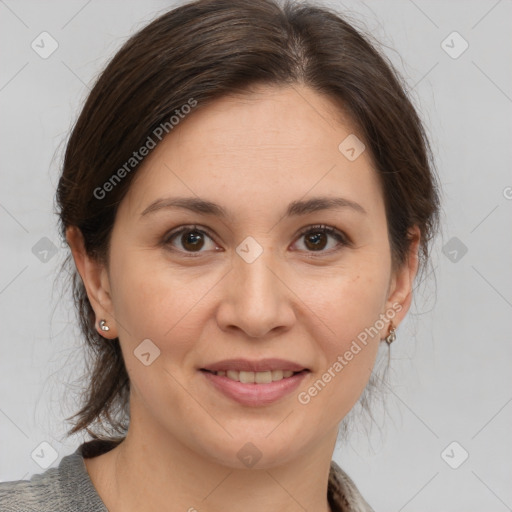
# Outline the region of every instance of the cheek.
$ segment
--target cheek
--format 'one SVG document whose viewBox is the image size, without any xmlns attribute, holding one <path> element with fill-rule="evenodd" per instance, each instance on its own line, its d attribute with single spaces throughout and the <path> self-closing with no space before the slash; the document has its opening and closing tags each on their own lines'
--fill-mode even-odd
<svg viewBox="0 0 512 512">
<path fill-rule="evenodd" d="M 193 320 L 202 310 L 203 303 L 207 303 L 207 293 L 221 280 L 222 272 L 209 269 L 196 270 L 189 268 L 176 268 L 162 255 L 155 252 L 135 251 L 131 252 L 125 251 L 121 258 L 119 250 L 115 266 L 112 271 L 113 295 L 115 315 L 120 325 L 121 336 L 131 345 L 140 343 L 144 338 L 152 339 L 162 349 L 172 340 L 174 352 L 179 351 L 180 345 L 193 335 L 192 331 L 201 325 Z"/>
<path fill-rule="evenodd" d="M 342 420 L 358 400 L 369 380 L 375 361 L 380 341 L 380 335 L 378 322 L 384 303 L 387 281 L 379 274 L 363 276 L 361 274 L 333 279 L 323 292 L 317 291 L 308 298 L 308 304 L 321 320 L 321 328 L 312 333 L 322 356 L 318 371 L 298 397 L 300 403 L 324 424 L 336 423 Z"/>
<path fill-rule="evenodd" d="M 373 262 L 367 265 L 356 265 L 337 270 L 329 275 L 325 275 L 320 279 L 316 278 L 314 282 L 305 283 L 301 296 L 306 298 L 306 303 L 327 328 L 321 331 L 326 333 L 326 341 L 329 352 L 341 349 L 367 327 L 374 325 L 385 306 L 389 276 L 386 267 L 380 263 Z"/>
</svg>

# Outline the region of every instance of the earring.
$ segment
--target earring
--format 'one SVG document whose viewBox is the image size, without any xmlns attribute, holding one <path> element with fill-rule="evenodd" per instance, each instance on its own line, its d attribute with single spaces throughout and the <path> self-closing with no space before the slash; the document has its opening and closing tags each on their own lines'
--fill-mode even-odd
<svg viewBox="0 0 512 512">
<path fill-rule="evenodd" d="M 389 346 L 396 338 L 396 330 L 394 326 L 392 321 L 390 321 L 390 324 L 388 334 L 385 339 L 386 342 Z"/>
<path fill-rule="evenodd" d="M 110 329 L 106 324 L 106 320 L 102 319 L 99 323 L 99 326 L 102 331 L 109 331 Z"/>
</svg>

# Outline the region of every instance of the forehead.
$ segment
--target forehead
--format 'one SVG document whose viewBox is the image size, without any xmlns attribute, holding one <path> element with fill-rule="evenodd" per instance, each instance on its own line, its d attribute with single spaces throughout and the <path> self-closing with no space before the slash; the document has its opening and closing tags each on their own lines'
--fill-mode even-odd
<svg viewBox="0 0 512 512">
<path fill-rule="evenodd" d="M 132 210 L 142 211 L 150 201 L 172 195 L 195 195 L 223 204 L 229 204 L 231 210 L 251 208 L 262 212 L 308 196 L 336 195 L 365 204 L 364 208 L 377 214 L 383 205 L 378 179 L 369 150 L 364 150 L 355 160 L 347 158 L 344 141 L 357 141 L 356 128 L 332 100 L 305 87 L 294 86 L 282 88 L 262 87 L 246 95 L 227 96 L 206 105 L 199 104 L 191 114 L 179 123 L 167 137 L 163 139 L 144 161 L 129 191 L 127 200 Z"/>
</svg>

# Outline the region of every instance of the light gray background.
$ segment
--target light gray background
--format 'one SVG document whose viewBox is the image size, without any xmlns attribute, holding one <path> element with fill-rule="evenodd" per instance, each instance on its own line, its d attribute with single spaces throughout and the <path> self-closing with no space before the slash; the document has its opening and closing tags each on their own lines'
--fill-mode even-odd
<svg viewBox="0 0 512 512">
<path fill-rule="evenodd" d="M 512 83 L 511 63 L 512 1 L 474 1 L 371 1 L 329 2 L 355 19 L 386 46 L 385 52 L 405 76 L 431 136 L 443 189 L 443 231 L 432 251 L 434 272 L 420 288 L 414 305 L 391 348 L 392 386 L 386 401 L 387 418 L 377 411 L 377 424 L 367 434 L 363 422 L 347 446 L 339 446 L 333 457 L 352 476 L 371 505 L 380 511 L 512 511 L 511 373 L 512 249 L 511 213 L 512 207 L 511 143 Z M 91 84 L 105 63 L 128 37 L 174 3 L 159 1 L 26 1 L 0 0 L 0 113 L 0 160 L 1 164 L 0 217 L 2 256 L 0 271 L 1 344 L 0 373 L 0 480 L 25 479 L 43 470 L 30 455 L 45 441 L 58 453 L 53 466 L 81 442 L 81 438 L 64 439 L 64 418 L 75 411 L 72 390 L 81 365 L 80 341 L 69 298 L 53 280 L 66 253 L 57 235 L 53 201 L 65 139 Z M 49 32 L 60 46 L 51 56 L 44 60 L 30 46 L 43 30 Z M 457 58 L 450 57 L 441 44 L 455 30 L 470 46 Z M 41 252 L 40 241 L 45 236 L 56 245 L 56 254 Z M 452 36 L 445 42 L 454 54 L 464 42 Z M 466 450 L 470 456 L 457 470 L 449 466 L 459 463 Z M 443 452 L 455 440 L 458 445 Z"/>
</svg>

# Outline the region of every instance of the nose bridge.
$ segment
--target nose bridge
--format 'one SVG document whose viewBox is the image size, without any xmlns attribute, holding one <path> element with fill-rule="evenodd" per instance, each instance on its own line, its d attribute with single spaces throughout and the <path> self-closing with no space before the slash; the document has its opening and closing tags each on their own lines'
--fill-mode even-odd
<svg viewBox="0 0 512 512">
<path fill-rule="evenodd" d="M 279 293 L 277 279 L 275 274 L 277 265 L 275 254 L 269 244 L 269 236 L 264 241 L 262 236 L 258 241 L 250 236 L 240 243 L 236 250 L 237 256 L 234 263 L 234 270 L 241 286 L 245 292 L 245 296 L 256 301 L 260 298 L 266 301 L 267 304 L 277 298 L 277 294 Z"/>
<path fill-rule="evenodd" d="M 261 243 L 252 237 L 247 237 L 236 249 L 231 274 L 229 290 L 227 300 L 221 308 L 223 314 L 218 318 L 224 326 L 234 325 L 245 331 L 250 337 L 260 337 L 276 327 L 290 324 L 292 318 L 291 308 L 287 304 L 287 289 L 278 277 L 280 267 L 274 252 L 268 243 L 270 237 L 266 238 L 267 243 L 262 239 Z"/>
</svg>

